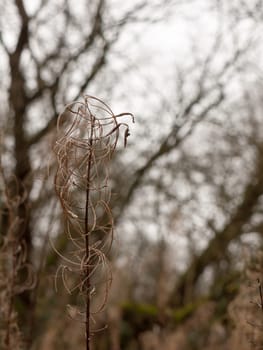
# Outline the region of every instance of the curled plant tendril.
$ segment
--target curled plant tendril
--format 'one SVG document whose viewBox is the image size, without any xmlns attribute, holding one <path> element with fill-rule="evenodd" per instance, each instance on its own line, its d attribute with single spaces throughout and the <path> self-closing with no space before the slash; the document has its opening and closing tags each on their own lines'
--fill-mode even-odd
<svg viewBox="0 0 263 350">
<path fill-rule="evenodd" d="M 129 113 L 115 115 L 108 105 L 96 97 L 85 96 L 83 102 L 73 102 L 68 105 L 58 119 L 57 126 L 58 138 L 54 150 L 56 154 L 58 165 L 55 181 L 55 189 L 61 204 L 65 218 L 65 231 L 73 247 L 72 251 L 65 256 L 57 252 L 63 261 L 56 275 L 60 275 L 66 290 L 70 293 L 77 290 L 84 300 L 86 307 L 84 321 L 86 328 L 87 344 L 90 337 L 90 320 L 93 314 L 102 310 L 106 302 L 111 278 L 110 267 L 106 256 L 112 244 L 113 232 L 113 219 L 110 207 L 111 192 L 108 183 L 109 177 L 108 166 L 124 127 L 123 138 L 124 146 L 126 146 L 129 133 L 129 126 L 120 120 L 129 115 L 134 123 L 133 115 Z M 103 300 L 97 310 L 91 310 L 91 298 L 96 292 L 99 284 L 104 286 Z M 75 307 L 68 307 L 74 315 L 83 315 L 83 311 L 80 311 Z"/>
</svg>

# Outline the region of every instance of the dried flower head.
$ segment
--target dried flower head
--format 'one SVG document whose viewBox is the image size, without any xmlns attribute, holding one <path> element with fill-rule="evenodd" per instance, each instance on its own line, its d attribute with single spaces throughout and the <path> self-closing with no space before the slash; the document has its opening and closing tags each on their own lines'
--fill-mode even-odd
<svg viewBox="0 0 263 350">
<path fill-rule="evenodd" d="M 57 157 L 58 167 L 55 179 L 55 189 L 65 216 L 65 231 L 73 247 L 72 251 L 66 256 L 59 253 L 64 263 L 59 268 L 56 275 L 61 275 L 64 286 L 69 293 L 77 291 L 84 301 L 86 306 L 84 310 L 68 305 L 71 317 L 83 320 L 86 324 L 87 345 L 90 337 L 90 320 L 93 314 L 99 311 L 104 307 L 111 278 L 110 269 L 107 258 L 107 253 L 111 246 L 113 235 L 113 218 L 110 207 L 111 191 L 109 185 L 109 163 L 117 145 L 122 128 L 124 128 L 123 138 L 125 147 L 129 133 L 128 124 L 120 122 L 122 117 L 127 116 L 133 117 L 129 112 L 115 115 L 107 104 L 95 97 L 85 95 L 84 102 L 74 102 L 68 105 L 58 119 L 57 127 L 58 137 L 55 147 L 55 152 Z M 104 296 L 100 306 L 96 311 L 91 309 L 91 299 L 99 284 L 104 286 Z"/>
</svg>

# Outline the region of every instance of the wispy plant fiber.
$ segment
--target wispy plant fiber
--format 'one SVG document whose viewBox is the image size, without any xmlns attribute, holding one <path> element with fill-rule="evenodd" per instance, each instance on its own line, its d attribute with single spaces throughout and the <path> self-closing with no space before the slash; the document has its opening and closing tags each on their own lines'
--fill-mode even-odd
<svg viewBox="0 0 263 350">
<path fill-rule="evenodd" d="M 121 134 L 126 146 L 129 129 L 128 124 L 121 122 L 122 117 L 129 116 L 133 119 L 131 113 L 124 113 L 115 115 L 107 104 L 95 97 L 85 96 L 83 102 L 74 102 L 68 105 L 58 119 L 57 127 L 58 137 L 55 147 L 55 152 L 57 157 L 58 167 L 55 179 L 55 189 L 61 204 L 65 218 L 65 231 L 74 249 L 65 256 L 59 253 L 63 262 L 56 273 L 61 276 L 64 285 L 68 293 L 78 292 L 82 300 L 80 307 L 68 306 L 70 316 L 83 321 L 86 326 L 87 349 L 89 349 L 89 342 L 91 334 L 90 322 L 93 314 L 102 310 L 105 305 L 111 278 L 110 267 L 108 263 L 107 254 L 111 246 L 113 237 L 113 218 L 110 206 L 111 192 L 109 185 L 109 164 Z M 104 291 L 100 307 L 96 310 L 92 309 L 91 300 L 99 285 L 103 285 Z"/>
</svg>

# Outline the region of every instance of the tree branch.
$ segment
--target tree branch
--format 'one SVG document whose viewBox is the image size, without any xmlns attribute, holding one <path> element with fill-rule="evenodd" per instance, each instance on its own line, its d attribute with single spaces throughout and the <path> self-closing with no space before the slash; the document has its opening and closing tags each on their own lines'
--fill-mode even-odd
<svg viewBox="0 0 263 350">
<path fill-rule="evenodd" d="M 84 45 L 76 52 L 70 55 L 65 61 L 59 73 L 56 78 L 52 84 L 42 84 L 38 90 L 29 98 L 29 102 L 31 102 L 38 98 L 42 96 L 43 92 L 46 90 L 54 91 L 56 93 L 59 83 L 67 70 L 70 64 L 75 61 L 92 46 L 96 38 L 101 35 L 102 31 L 102 13 L 104 2 L 104 0 L 100 0 L 97 9 L 94 19 L 92 30 L 88 37 L 84 41 Z M 46 58 L 42 63 L 37 66 L 39 71 L 51 60 L 60 56 L 58 51 L 53 53 L 46 57 Z M 63 50 L 64 36 L 60 42 L 59 47 L 59 51 Z M 40 73 L 39 74 L 40 77 Z"/>
<path fill-rule="evenodd" d="M 240 205 L 236 209 L 230 220 L 226 225 L 222 231 L 216 233 L 214 238 L 209 243 L 206 249 L 201 254 L 201 255 L 194 259 L 187 270 L 180 279 L 172 295 L 171 301 L 171 305 L 177 305 L 182 303 L 186 294 L 187 290 L 193 290 L 193 287 L 206 267 L 221 260 L 226 254 L 229 243 L 240 236 L 243 232 L 242 228 L 251 218 L 259 198 L 263 192 L 263 156 L 259 152 L 259 155 L 254 174 L 252 176 L 253 180 L 248 183 L 244 192 L 243 199 Z"/>
<path fill-rule="evenodd" d="M 28 32 L 29 18 L 25 10 L 23 0 L 16 0 L 15 3 L 17 8 L 22 22 L 21 27 L 20 33 L 18 39 L 17 45 L 15 50 L 14 55 L 21 53 L 24 47 L 24 46 L 28 44 Z"/>
</svg>

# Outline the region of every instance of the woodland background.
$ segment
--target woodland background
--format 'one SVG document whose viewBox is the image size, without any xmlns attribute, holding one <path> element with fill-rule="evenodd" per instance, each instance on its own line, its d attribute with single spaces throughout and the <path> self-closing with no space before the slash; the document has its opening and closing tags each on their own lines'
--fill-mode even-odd
<svg viewBox="0 0 263 350">
<path fill-rule="evenodd" d="M 263 345 L 260 290 L 262 274 L 263 192 L 263 89 L 262 41 L 263 7 L 261 1 L 251 0 L 155 0 L 149 1 L 89 0 L 74 1 L 68 0 L 48 1 L 0 0 L 0 105 L 1 151 L 0 202 L 0 329 L 1 349 L 84 349 L 83 331 L 80 322 L 73 320 L 76 295 L 69 295 L 63 288 L 60 275 L 57 280 L 57 292 L 53 286 L 56 272 L 62 262 L 52 245 L 63 255 L 70 251 L 70 245 L 63 230 L 63 217 L 54 189 L 55 160 L 53 148 L 56 137 L 56 119 L 67 103 L 80 99 L 86 93 L 97 96 L 109 104 L 115 113 L 132 112 L 136 118 L 125 150 L 120 144 L 111 164 L 112 209 L 115 221 L 115 236 L 110 258 L 112 267 L 113 281 L 105 311 L 95 317 L 94 329 L 106 328 L 92 337 L 94 349 L 128 350 L 183 349 L 261 349 Z"/>
</svg>

